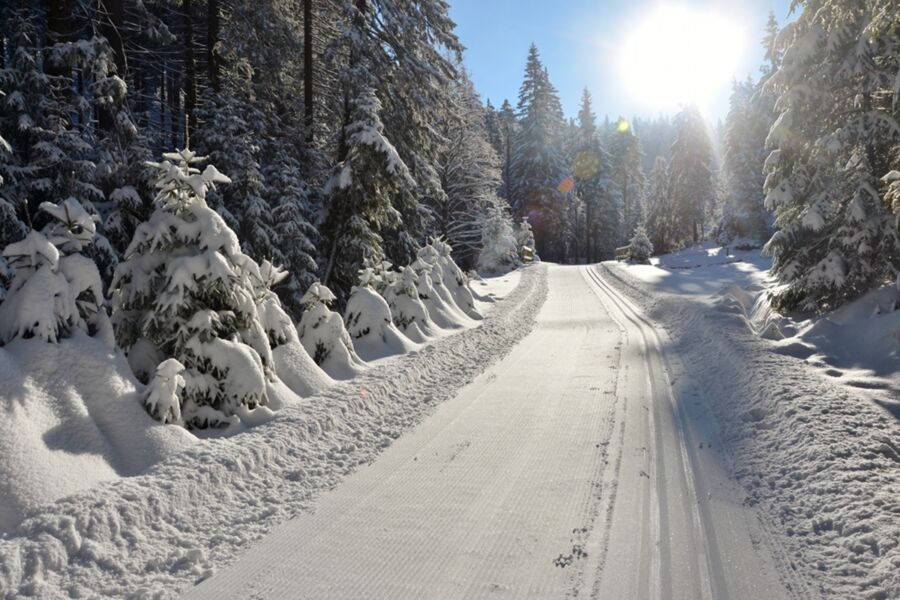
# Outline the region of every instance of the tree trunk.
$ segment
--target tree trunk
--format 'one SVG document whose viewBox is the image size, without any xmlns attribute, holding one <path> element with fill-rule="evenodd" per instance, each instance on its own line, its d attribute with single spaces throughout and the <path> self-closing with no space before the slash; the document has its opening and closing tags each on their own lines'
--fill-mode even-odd
<svg viewBox="0 0 900 600">
<path fill-rule="evenodd" d="M 210 87 L 216 92 L 220 92 L 220 66 L 218 57 L 215 46 L 218 42 L 219 32 L 219 0 L 208 0 L 207 9 L 207 31 L 206 56 L 209 81 Z"/>
<path fill-rule="evenodd" d="M 194 129 L 196 125 L 195 107 L 197 98 L 196 79 L 193 44 L 194 44 L 192 0 L 182 0 L 184 35 L 184 109 L 186 117 L 185 130 L 185 141 L 189 138 L 190 131 Z"/>
<path fill-rule="evenodd" d="M 124 20 L 124 12 L 122 0 L 98 0 L 97 7 L 99 25 L 98 30 L 106 39 L 113 52 L 113 56 L 116 67 L 116 73 L 120 78 L 125 78 L 126 61 L 121 31 Z M 115 114 L 113 108 L 100 106 L 98 112 L 98 119 L 100 128 L 106 131 L 112 131 L 115 127 Z"/>
<path fill-rule="evenodd" d="M 313 0 L 304 0 L 304 11 L 303 15 L 304 23 L 304 62 L 304 107 L 306 131 L 306 139 L 307 143 L 312 144 L 314 137 L 314 86 L 313 59 L 313 15 L 312 4 Z"/>
</svg>

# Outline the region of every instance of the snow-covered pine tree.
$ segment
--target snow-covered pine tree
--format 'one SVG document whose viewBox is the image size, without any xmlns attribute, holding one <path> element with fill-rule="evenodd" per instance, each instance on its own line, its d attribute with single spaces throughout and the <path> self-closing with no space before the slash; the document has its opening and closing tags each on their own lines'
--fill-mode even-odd
<svg viewBox="0 0 900 600">
<path fill-rule="evenodd" d="M 488 274 L 505 272 L 516 266 L 519 261 L 519 247 L 511 218 L 503 205 L 499 201 L 492 209 L 484 214 L 482 222 L 482 247 L 478 258 L 477 267 L 479 272 Z M 523 232 L 523 240 L 533 242 L 533 236 L 529 241 Z M 523 216 L 523 223 L 527 223 L 527 219 Z M 532 233 L 529 228 L 528 234 Z"/>
<path fill-rule="evenodd" d="M 263 173 L 267 184 L 269 204 L 272 208 L 273 227 L 279 244 L 284 267 L 290 276 L 278 289 L 278 294 L 289 313 L 298 321 L 302 313 L 302 295 L 316 279 L 318 268 L 315 258 L 318 254 L 316 244 L 320 236 L 313 223 L 317 220 L 316 193 L 309 186 L 301 171 L 299 162 L 281 140 L 276 140 L 276 152 Z"/>
<path fill-rule="evenodd" d="M 676 220 L 672 205 L 669 189 L 670 187 L 667 160 L 663 157 L 658 155 L 650 175 L 646 199 L 646 218 L 645 229 L 655 251 L 660 254 L 669 252 L 678 248 L 675 238 L 675 232 Z"/>
<path fill-rule="evenodd" d="M 350 379 L 366 366 L 357 355 L 351 338 L 340 315 L 329 308 L 336 299 L 335 295 L 325 286 L 317 282 L 312 284 L 301 300 L 304 306 L 304 312 L 298 327 L 299 339 L 305 350 L 323 370 L 335 379 Z"/>
<path fill-rule="evenodd" d="M 324 190 L 327 197 L 320 231 L 323 244 L 322 260 L 325 261 L 323 283 L 335 289 L 339 298 L 346 297 L 367 261 L 382 261 L 384 253 L 380 231 L 388 227 L 396 226 L 400 218 L 391 201 L 394 194 L 407 192 L 415 186 L 408 169 L 392 144 L 385 136 L 379 115 L 381 104 L 371 87 L 361 91 L 353 104 L 353 118 L 346 131 L 347 156 L 337 167 Z"/>
<path fill-rule="evenodd" d="M 40 207 L 52 219 L 42 232 L 32 231 L 23 239 L 7 246 L 2 253 L 14 273 L 6 298 L 0 306 L 0 343 L 5 344 L 18 337 L 27 338 L 33 337 L 52 342 L 69 336 L 73 330 L 79 329 L 92 334 L 109 327 L 103 307 L 105 303 L 100 275 L 95 263 L 81 252 L 93 241 L 96 230 L 94 219 L 75 199 L 70 198 L 58 205 L 48 202 L 42 203 Z"/>
<path fill-rule="evenodd" d="M 437 330 L 419 296 L 418 287 L 418 276 L 412 267 L 401 267 L 399 273 L 392 278 L 384 293 L 384 297 L 390 307 L 393 320 L 398 329 L 414 342 L 421 343 L 427 341 L 428 337 L 436 334 Z"/>
<path fill-rule="evenodd" d="M 242 250 L 257 261 L 268 259 L 280 264 L 284 263 L 282 252 L 283 245 L 278 238 L 273 221 L 272 208 L 268 202 L 269 192 L 262 173 L 262 142 L 268 130 L 265 115 L 258 105 L 248 75 L 249 65 L 231 67 L 223 76 L 223 89 L 219 91 L 210 90 L 202 99 L 199 115 L 202 125 L 197 132 L 196 143 L 198 153 L 209 158 L 210 162 L 229 174 L 231 184 L 221 189 L 211 189 L 208 200 L 210 206 L 218 210 L 240 239 Z"/>
<path fill-rule="evenodd" d="M 501 185 L 498 191 L 498 195 L 506 200 L 511 208 L 515 192 L 515 185 L 513 179 L 513 168 L 515 144 L 521 129 L 515 110 L 508 100 L 504 101 L 497 114 L 500 137 L 497 153 L 501 163 Z"/>
<path fill-rule="evenodd" d="M 517 247 L 517 255 L 521 256 L 525 248 L 535 251 L 535 241 L 533 231 L 527 217 L 522 217 L 519 222 L 514 224 L 513 231 Z"/>
<path fill-rule="evenodd" d="M 766 206 L 775 211 L 778 230 L 765 247 L 774 257 L 773 270 L 784 285 L 776 295 L 774 304 L 784 310 L 828 311 L 880 284 L 896 280 L 900 263 L 900 236 L 891 206 L 886 201 L 889 183 L 884 177 L 900 163 L 900 127 L 897 120 L 900 92 L 897 75 L 900 70 L 900 43 L 896 31 L 896 9 L 890 3 L 864 0 L 829 3 L 826 11 L 818 3 L 802 2 L 802 13 L 778 34 L 774 51 L 783 51 L 778 69 L 766 80 L 765 91 L 776 94 L 776 119 L 766 141 L 772 152 L 766 161 Z"/>
<path fill-rule="evenodd" d="M 672 156 L 669 166 L 669 193 L 675 218 L 673 230 L 673 243 L 679 245 L 686 243 L 697 243 L 703 239 L 706 233 L 708 217 L 715 206 L 716 194 L 714 154 L 705 123 L 698 109 L 692 105 L 683 109 L 676 117 L 677 137 L 672 149 Z"/>
<path fill-rule="evenodd" d="M 572 165 L 572 171 L 576 184 L 576 194 L 584 205 L 584 216 L 585 224 L 583 245 L 588 262 L 612 258 L 619 239 L 621 218 L 619 206 L 621 200 L 619 187 L 612 183 L 610 157 L 601 144 L 595 116 L 593 112 L 590 92 L 586 88 L 582 96 L 582 101 L 578 116 L 578 126 L 573 137 L 575 149 Z"/>
<path fill-rule="evenodd" d="M 430 202 L 434 219 L 432 234 L 441 237 L 451 245 L 458 262 L 469 268 L 473 266 L 482 243 L 480 223 L 483 215 L 495 201 L 495 194 L 500 182 L 499 160 L 488 139 L 488 134 L 483 117 L 483 109 L 477 94 L 465 71 L 461 69 L 459 81 L 455 85 L 455 114 L 449 115 L 441 131 L 447 141 L 438 161 L 438 173 L 444 194 Z"/>
<path fill-rule="evenodd" d="M 538 252 L 546 258 L 561 259 L 565 252 L 563 235 L 568 205 L 568 194 L 559 186 L 567 178 L 567 170 L 561 152 L 561 136 L 564 125 L 563 114 L 558 96 L 540 59 L 537 46 L 531 45 L 525 69 L 525 77 L 519 93 L 518 111 L 521 128 L 515 140 L 511 178 L 513 193 L 510 200 L 515 216 L 528 216 L 533 225 Z"/>
<path fill-rule="evenodd" d="M 765 141 L 771 121 L 771 103 L 769 98 L 759 94 L 758 86 L 749 79 L 744 82 L 733 82 L 729 110 L 726 120 L 722 172 L 725 188 L 725 202 L 723 207 L 722 234 L 729 239 L 741 237 L 762 241 L 770 235 L 769 215 L 765 209 L 763 187 L 765 180 L 763 168 L 766 156 Z"/>
<path fill-rule="evenodd" d="M 629 245 L 629 257 L 631 261 L 641 264 L 647 264 L 653 253 L 653 246 L 642 223 L 636 227 L 634 234 L 630 240 Z"/>
<path fill-rule="evenodd" d="M 188 427 L 218 426 L 232 422 L 237 411 L 268 403 L 266 382 L 271 373 L 271 348 L 256 302 L 260 290 L 252 278 L 259 275 L 258 265 L 242 252 L 235 234 L 205 200 L 210 187 L 230 180 L 210 164 L 201 172 L 196 166 L 205 160 L 186 149 L 175 153 L 165 153 L 163 162 L 150 165 L 158 171 L 155 209 L 149 220 L 139 226 L 116 272 L 112 287 L 114 323 L 119 344 L 126 350 L 149 345 L 156 351 L 148 354 L 178 360 L 185 368 L 185 386 L 180 399 L 183 423 Z M 143 365 L 142 372 L 153 373 L 155 366 Z"/>
<path fill-rule="evenodd" d="M 636 226 L 643 218 L 643 197 L 645 180 L 642 168 L 643 156 L 640 139 L 635 133 L 632 124 L 621 116 L 613 126 L 612 130 L 607 136 L 607 149 L 609 153 L 611 165 L 610 176 L 617 189 L 621 210 L 620 227 L 616 243 L 625 243 L 631 236 Z"/>
<path fill-rule="evenodd" d="M 374 288 L 378 279 L 372 268 L 366 268 L 361 272 L 359 284 L 352 289 L 344 315 L 344 321 L 355 350 L 363 360 L 371 361 L 391 355 L 404 353 L 414 349 L 415 345 L 399 331 L 393 323 L 391 309 L 387 302 Z"/>
</svg>

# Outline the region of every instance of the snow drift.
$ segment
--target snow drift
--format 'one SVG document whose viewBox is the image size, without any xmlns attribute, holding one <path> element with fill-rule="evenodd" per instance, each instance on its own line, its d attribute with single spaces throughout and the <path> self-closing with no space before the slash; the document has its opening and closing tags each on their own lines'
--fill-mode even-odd
<svg viewBox="0 0 900 600">
<path fill-rule="evenodd" d="M 141 404 L 140 385 L 132 374 L 124 356 L 111 350 L 105 343 L 77 332 L 73 337 L 51 344 L 37 339 L 17 340 L 0 349 L 0 411 L 0 530 L 10 530 L 25 516 L 44 504 L 105 481 L 139 473 L 155 463 L 184 451 L 198 442 L 194 436 L 182 428 L 162 425 L 148 415 Z"/>
</svg>

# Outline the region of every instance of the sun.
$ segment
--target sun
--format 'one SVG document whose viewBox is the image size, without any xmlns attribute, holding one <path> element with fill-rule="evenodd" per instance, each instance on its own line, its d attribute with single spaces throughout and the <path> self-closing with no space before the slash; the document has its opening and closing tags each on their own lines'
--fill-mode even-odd
<svg viewBox="0 0 900 600">
<path fill-rule="evenodd" d="M 743 35 L 740 27 L 728 18 L 711 12 L 675 6 L 661 6 L 640 20 L 621 47 L 620 65 L 622 81 L 635 100 L 648 106 L 660 108 L 674 107 L 680 104 L 693 103 L 703 106 L 735 76 L 743 47 Z"/>
</svg>

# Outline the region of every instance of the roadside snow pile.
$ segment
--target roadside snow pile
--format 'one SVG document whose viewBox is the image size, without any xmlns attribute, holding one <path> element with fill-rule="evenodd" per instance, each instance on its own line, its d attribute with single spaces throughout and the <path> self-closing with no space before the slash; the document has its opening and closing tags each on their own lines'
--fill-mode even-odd
<svg viewBox="0 0 900 600">
<path fill-rule="evenodd" d="M 77 333 L 55 345 L 36 338 L 15 341 L 0 349 L 0 451 L 0 531 L 8 531 L 39 506 L 105 481 L 136 474 L 157 462 L 183 452 L 198 440 L 183 428 L 160 425 L 142 407 L 140 388 L 123 355 L 110 349 L 106 343 L 82 333 Z"/>
<path fill-rule="evenodd" d="M 757 299 L 763 290 L 744 291 L 760 281 L 760 273 L 739 264 L 721 265 L 710 270 L 692 269 L 683 276 L 670 272 L 647 272 L 656 268 L 603 263 L 599 268 L 605 278 L 642 307 L 647 315 L 666 328 L 673 345 L 666 351 L 679 358 L 686 371 L 672 373 L 674 395 L 680 402 L 699 402 L 716 417 L 722 447 L 731 471 L 746 491 L 746 504 L 756 506 L 769 536 L 793 571 L 781 573 L 800 597 L 900 599 L 900 422 L 872 400 L 884 399 L 821 376 L 812 365 L 772 351 L 777 345 L 747 328 L 746 307 L 757 324 L 766 321 Z M 870 323 L 857 319 L 879 303 L 880 292 L 799 331 L 808 343 L 818 343 L 817 353 L 859 334 L 846 352 L 871 346 L 887 360 L 880 368 L 895 369 L 897 339 L 890 345 L 898 313 L 876 315 Z M 739 319 L 715 306 L 716 292 L 694 293 L 682 290 L 708 290 L 730 278 L 731 295 L 743 308 Z"/>
<path fill-rule="evenodd" d="M 231 438 L 197 441 L 137 477 L 116 481 L 45 506 L 0 542 L 0 597 L 27 595 L 47 597 L 176 597 L 181 589 L 209 576 L 280 522 L 308 508 L 315 497 L 376 455 L 476 376 L 497 361 L 532 329 L 535 317 L 546 296 L 546 269 L 537 266 L 524 270 L 518 287 L 488 313 L 481 325 L 441 339 L 415 353 L 374 366 L 350 382 L 342 383 L 305 402 L 287 405 L 270 422 Z M 150 424 L 178 435 L 189 435 L 180 428 Z M 89 380 L 106 383 L 107 378 L 88 373 Z"/>
</svg>

